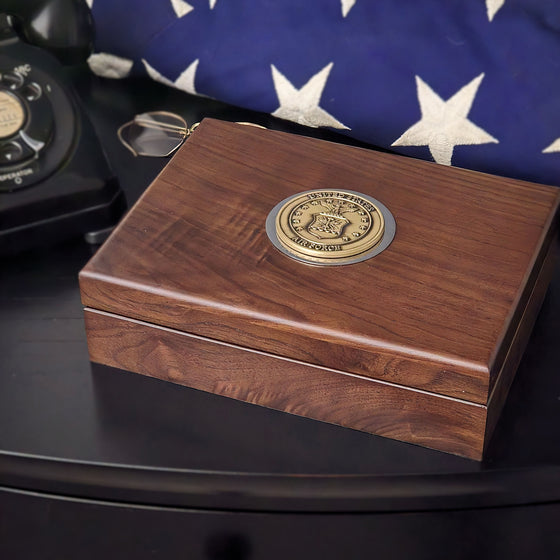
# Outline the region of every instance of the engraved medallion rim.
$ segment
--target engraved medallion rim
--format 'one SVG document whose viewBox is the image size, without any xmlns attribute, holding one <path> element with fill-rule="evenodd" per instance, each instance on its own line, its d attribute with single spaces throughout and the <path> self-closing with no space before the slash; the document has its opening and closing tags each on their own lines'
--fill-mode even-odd
<svg viewBox="0 0 560 560">
<path fill-rule="evenodd" d="M 276 234 L 281 244 L 296 254 L 302 254 L 322 262 L 326 259 L 342 260 L 360 254 L 370 249 L 380 241 L 384 231 L 384 218 L 377 206 L 359 194 L 351 193 L 347 190 L 315 190 L 297 194 L 290 199 L 280 208 L 276 220 Z M 353 214 L 358 214 L 359 221 L 354 223 L 354 232 L 347 231 L 342 236 L 342 232 L 350 223 L 343 214 L 349 211 Z M 300 218 L 305 220 L 306 212 L 312 220 L 305 228 L 299 225 Z M 354 206 L 353 210 L 348 209 L 340 215 L 344 204 Z M 332 252 L 320 250 L 316 246 L 331 248 Z M 321 212 L 312 212 L 320 209 L 319 204 L 325 209 Z M 338 211 L 335 206 L 334 201 L 339 202 Z M 373 209 L 367 208 L 368 203 Z M 317 206 L 309 211 L 311 206 Z M 294 235 L 298 240 L 293 239 Z"/>
<path fill-rule="evenodd" d="M 299 192 L 284 199 L 275 206 L 268 215 L 266 221 L 266 231 L 270 240 L 276 248 L 289 257 L 303 263 L 321 266 L 340 266 L 364 261 L 380 253 L 390 245 L 396 233 L 396 223 L 394 217 L 386 206 L 376 199 L 361 192 L 345 189 L 315 189 Z M 329 198 L 333 193 L 354 197 L 361 199 L 374 207 L 374 212 L 368 212 L 371 219 L 371 226 L 368 231 L 375 225 L 373 233 L 369 239 L 365 238 L 344 243 L 346 247 L 353 247 L 345 250 L 342 256 L 336 256 L 334 251 L 330 253 L 315 253 L 294 243 L 287 242 L 287 236 L 278 223 L 283 214 L 283 225 L 286 229 L 286 215 L 291 216 L 295 208 L 304 203 L 298 201 L 312 194 L 322 194 L 329 194 Z M 360 203 L 354 199 L 349 199 L 349 202 Z M 341 197 L 336 200 L 345 201 L 345 197 Z M 375 214 L 379 215 L 371 218 Z"/>
</svg>

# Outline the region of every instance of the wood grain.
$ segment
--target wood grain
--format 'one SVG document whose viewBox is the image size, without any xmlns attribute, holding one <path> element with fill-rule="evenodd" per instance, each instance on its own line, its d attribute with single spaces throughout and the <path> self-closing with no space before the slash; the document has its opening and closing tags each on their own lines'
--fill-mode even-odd
<svg viewBox="0 0 560 560">
<path fill-rule="evenodd" d="M 199 127 L 80 275 L 84 305 L 135 319 L 285 357 L 477 403 L 485 403 L 503 365 L 537 267 L 551 242 L 550 230 L 558 209 L 559 196 L 556 189 L 280 133 L 209 120 Z M 263 227 L 269 211 L 281 200 L 293 194 L 315 188 L 357 190 L 378 199 L 390 209 L 397 221 L 397 234 L 389 249 L 369 261 L 341 267 L 316 267 L 295 262 L 273 248 Z"/>
<path fill-rule="evenodd" d="M 552 276 L 558 253 L 558 243 L 552 243 L 549 248 L 536 275 L 535 281 L 531 286 L 530 293 L 526 295 L 525 305 L 521 308 L 514 333 L 503 363 L 502 369 L 497 377 L 494 387 L 487 404 L 488 412 L 485 431 L 485 449 L 489 443 L 516 372 L 526 347 L 531 332 L 539 312 Z"/>
<path fill-rule="evenodd" d="M 476 459 L 481 459 L 486 407 L 351 375 L 225 344 L 101 312 L 86 309 L 85 315 L 90 356 L 93 361 L 255 404 L 376 434 Z"/>
</svg>

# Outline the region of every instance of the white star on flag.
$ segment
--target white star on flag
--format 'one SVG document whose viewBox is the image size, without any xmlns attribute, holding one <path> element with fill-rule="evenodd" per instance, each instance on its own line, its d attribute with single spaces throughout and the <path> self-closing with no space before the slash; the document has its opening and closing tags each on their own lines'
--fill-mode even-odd
<svg viewBox="0 0 560 560">
<path fill-rule="evenodd" d="M 115 55 L 110 53 L 94 53 L 88 58 L 87 62 L 91 70 L 96 74 L 105 78 L 120 79 L 128 76 L 133 66 L 133 60 Z"/>
<path fill-rule="evenodd" d="M 346 17 L 356 2 L 356 0 L 341 0 L 341 4 L 342 12 L 343 17 Z"/>
<path fill-rule="evenodd" d="M 486 0 L 487 13 L 489 21 L 492 21 L 494 17 L 499 10 L 504 4 L 506 0 Z"/>
<path fill-rule="evenodd" d="M 553 143 L 543 150 L 543 153 L 547 153 L 560 152 L 560 137 L 553 142 Z"/>
<path fill-rule="evenodd" d="M 215 7 L 217 0 L 209 0 L 209 6 L 211 10 Z"/>
<path fill-rule="evenodd" d="M 273 82 L 280 105 L 271 115 L 315 128 L 324 126 L 342 129 L 349 129 L 347 127 L 319 106 L 320 100 L 333 63 L 331 62 L 316 74 L 310 78 L 302 88 L 296 89 L 291 83 L 275 66 L 271 64 Z"/>
<path fill-rule="evenodd" d="M 470 145 L 490 143 L 498 143 L 498 140 L 470 121 L 467 117 L 484 74 L 481 74 L 444 102 L 418 75 L 416 78 L 418 99 L 421 111 L 421 119 L 402 134 L 391 146 L 428 146 L 432 156 L 437 163 L 450 165 L 454 147 L 458 145 Z"/>
<path fill-rule="evenodd" d="M 154 68 L 143 58 L 142 61 L 148 74 L 153 80 L 184 91 L 191 94 L 198 95 L 194 85 L 196 70 L 200 59 L 197 59 L 190 64 L 180 75 L 174 82 L 164 76 Z"/>
<path fill-rule="evenodd" d="M 195 8 L 183 0 L 171 0 L 172 7 L 177 17 L 180 18 L 191 12 Z"/>
</svg>

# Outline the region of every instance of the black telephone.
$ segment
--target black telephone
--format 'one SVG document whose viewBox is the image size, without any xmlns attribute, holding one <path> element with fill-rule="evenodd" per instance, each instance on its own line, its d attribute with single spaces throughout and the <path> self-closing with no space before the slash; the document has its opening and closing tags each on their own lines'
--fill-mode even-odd
<svg viewBox="0 0 560 560">
<path fill-rule="evenodd" d="M 93 37 L 93 26 L 89 9 L 84 0 L 0 0 L 0 254 L 12 254 L 28 248 L 81 234 L 96 242 L 96 232 L 106 231 L 116 224 L 126 207 L 124 196 L 99 144 L 93 128 L 64 74 L 61 64 L 74 64 L 84 61 L 91 52 Z"/>
</svg>

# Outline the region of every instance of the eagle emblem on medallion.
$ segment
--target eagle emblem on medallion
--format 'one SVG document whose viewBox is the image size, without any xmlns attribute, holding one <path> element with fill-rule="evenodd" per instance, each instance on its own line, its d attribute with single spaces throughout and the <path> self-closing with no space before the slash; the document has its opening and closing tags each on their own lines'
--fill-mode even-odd
<svg viewBox="0 0 560 560">
<path fill-rule="evenodd" d="M 354 212 L 358 209 L 355 204 L 342 200 L 326 199 L 328 200 L 322 200 L 318 203 L 326 210 L 313 214 L 313 220 L 307 227 L 308 232 L 319 239 L 331 239 L 341 237 L 345 226 L 351 222 L 343 215 L 348 212 Z"/>
</svg>

